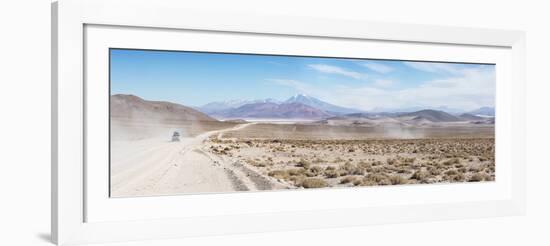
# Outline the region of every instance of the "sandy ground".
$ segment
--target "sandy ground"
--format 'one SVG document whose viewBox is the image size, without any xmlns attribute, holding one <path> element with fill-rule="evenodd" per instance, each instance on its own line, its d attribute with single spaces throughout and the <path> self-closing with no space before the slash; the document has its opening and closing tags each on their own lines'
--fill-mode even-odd
<svg viewBox="0 0 550 246">
<path fill-rule="evenodd" d="M 175 123 L 112 121 L 111 164 L 111 197 L 167 195 L 286 189 L 412 184 L 493 181 L 495 177 L 494 148 L 494 127 L 482 125 L 444 125 L 433 127 L 406 127 L 397 129 L 385 127 L 360 127 L 301 124 L 271 124 L 262 122 L 244 123 L 227 122 Z M 176 130 L 183 133 L 180 142 L 170 142 L 170 136 Z"/>
<path fill-rule="evenodd" d="M 287 125 L 259 123 L 244 129 L 225 132 L 222 138 L 210 138 L 205 144 L 209 145 L 209 152 L 242 164 L 281 183 L 287 184 L 288 188 L 308 188 L 411 184 L 493 181 L 495 177 L 494 146 L 494 126 L 488 125 L 441 124 L 436 126 L 408 127 L 399 128 L 313 125 Z"/>
<path fill-rule="evenodd" d="M 220 155 L 249 167 L 262 174 L 269 176 L 279 182 L 287 184 L 289 188 L 309 188 L 412 184 L 468 182 L 491 181 L 495 179 L 494 147 L 494 138 L 441 139 L 371 140 L 299 140 L 277 139 L 221 139 L 212 138 L 206 144 L 210 145 L 210 151 L 215 154 Z"/>
<path fill-rule="evenodd" d="M 111 144 L 111 197 L 163 195 L 170 195 L 188 193 L 218 192 L 271 189 L 272 185 L 267 181 L 251 170 L 205 151 L 203 142 L 212 136 L 220 139 L 226 131 L 237 131 L 245 128 L 255 123 L 237 125 L 231 128 L 219 130 L 208 131 L 193 137 L 183 137 L 180 142 L 171 142 L 166 138 L 147 138 L 135 140 L 114 140 Z"/>
</svg>

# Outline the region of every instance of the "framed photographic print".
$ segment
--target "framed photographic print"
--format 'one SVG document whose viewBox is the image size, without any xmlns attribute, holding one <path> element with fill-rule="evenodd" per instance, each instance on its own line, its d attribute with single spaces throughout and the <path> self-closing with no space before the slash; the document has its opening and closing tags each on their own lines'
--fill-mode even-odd
<svg viewBox="0 0 550 246">
<path fill-rule="evenodd" d="M 302 229 L 512 215 L 524 213 L 524 113 L 523 56 L 524 34 L 518 31 L 364 22 L 281 16 L 256 16 L 243 14 L 186 11 L 184 4 L 176 1 L 161 4 L 151 1 L 83 1 L 64 0 L 53 3 L 52 81 L 53 101 L 52 235 L 57 244 L 70 244 Z"/>
<path fill-rule="evenodd" d="M 204 52 L 122 49 L 109 49 L 110 73 L 110 197 L 146 196 L 333 187 L 354 187 L 388 185 L 494 181 L 495 177 L 494 149 L 495 64 L 358 59 L 255 54 L 209 53 Z"/>
</svg>

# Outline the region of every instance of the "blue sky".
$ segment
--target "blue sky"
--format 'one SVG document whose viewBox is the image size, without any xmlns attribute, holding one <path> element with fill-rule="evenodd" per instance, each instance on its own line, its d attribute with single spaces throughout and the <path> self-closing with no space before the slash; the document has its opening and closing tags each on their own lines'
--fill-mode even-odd
<svg viewBox="0 0 550 246">
<path fill-rule="evenodd" d="M 199 106 L 210 102 L 240 99 L 258 99 L 271 98 L 284 100 L 298 93 L 306 94 L 334 104 L 366 110 L 414 107 L 436 107 L 443 106 L 467 110 L 473 109 L 483 106 L 494 106 L 495 84 L 495 65 L 374 60 L 255 55 L 135 50 L 111 49 L 111 94 L 131 94 L 150 100 L 158 100 L 169 101 L 189 106 Z"/>
</svg>

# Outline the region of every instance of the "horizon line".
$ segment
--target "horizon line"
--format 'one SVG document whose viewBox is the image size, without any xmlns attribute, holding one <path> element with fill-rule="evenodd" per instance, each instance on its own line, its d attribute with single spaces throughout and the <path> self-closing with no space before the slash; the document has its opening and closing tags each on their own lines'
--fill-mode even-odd
<svg viewBox="0 0 550 246">
<path fill-rule="evenodd" d="M 315 97 L 309 96 L 303 93 L 298 93 L 294 96 L 290 96 L 287 100 L 279 100 L 281 102 L 276 104 L 283 104 L 290 99 L 296 96 L 301 95 L 319 100 L 319 101 L 330 104 L 334 106 L 355 110 L 362 111 L 357 113 L 404 113 L 421 111 L 426 110 L 430 110 L 439 111 L 451 114 L 456 113 L 452 111 L 447 111 L 437 108 L 445 108 L 454 109 L 461 113 L 466 113 L 484 108 L 490 108 L 494 110 L 497 107 L 493 106 L 484 106 L 478 107 L 472 110 L 468 110 L 450 107 L 445 105 L 435 106 L 412 106 L 408 107 L 409 109 L 414 108 L 418 108 L 411 111 L 407 111 L 406 108 L 392 108 L 374 107 L 370 110 L 367 110 L 349 107 L 342 106 L 335 104 L 319 99 Z M 120 95 L 127 96 L 133 96 L 146 101 L 153 102 L 163 102 L 177 104 L 183 106 L 192 108 L 197 110 L 209 104 L 214 103 L 221 103 L 229 101 L 233 101 L 232 100 L 218 101 L 213 101 L 199 106 L 195 105 L 184 104 L 167 100 L 152 100 L 133 94 L 129 94 L 117 93 L 115 94 L 110 94 L 110 96 L 116 96 Z M 278 100 L 274 98 L 258 98 L 256 99 L 233 99 L 233 100 L 250 101 L 255 101 L 266 100 L 271 99 Z M 375 110 L 378 108 L 382 108 L 382 110 Z M 251 103 L 247 103 L 243 105 L 253 104 Z M 400 110 L 406 110 L 404 111 L 398 111 Z"/>
</svg>

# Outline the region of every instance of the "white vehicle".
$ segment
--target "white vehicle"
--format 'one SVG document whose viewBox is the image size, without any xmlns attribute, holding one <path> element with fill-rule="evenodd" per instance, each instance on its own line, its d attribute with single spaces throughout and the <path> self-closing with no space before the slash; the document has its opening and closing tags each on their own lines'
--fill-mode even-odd
<svg viewBox="0 0 550 246">
<path fill-rule="evenodd" d="M 180 141 L 180 137 L 179 139 L 180 135 L 179 132 L 175 131 L 172 136 L 172 140 L 170 141 L 174 142 L 178 142 Z"/>
</svg>

